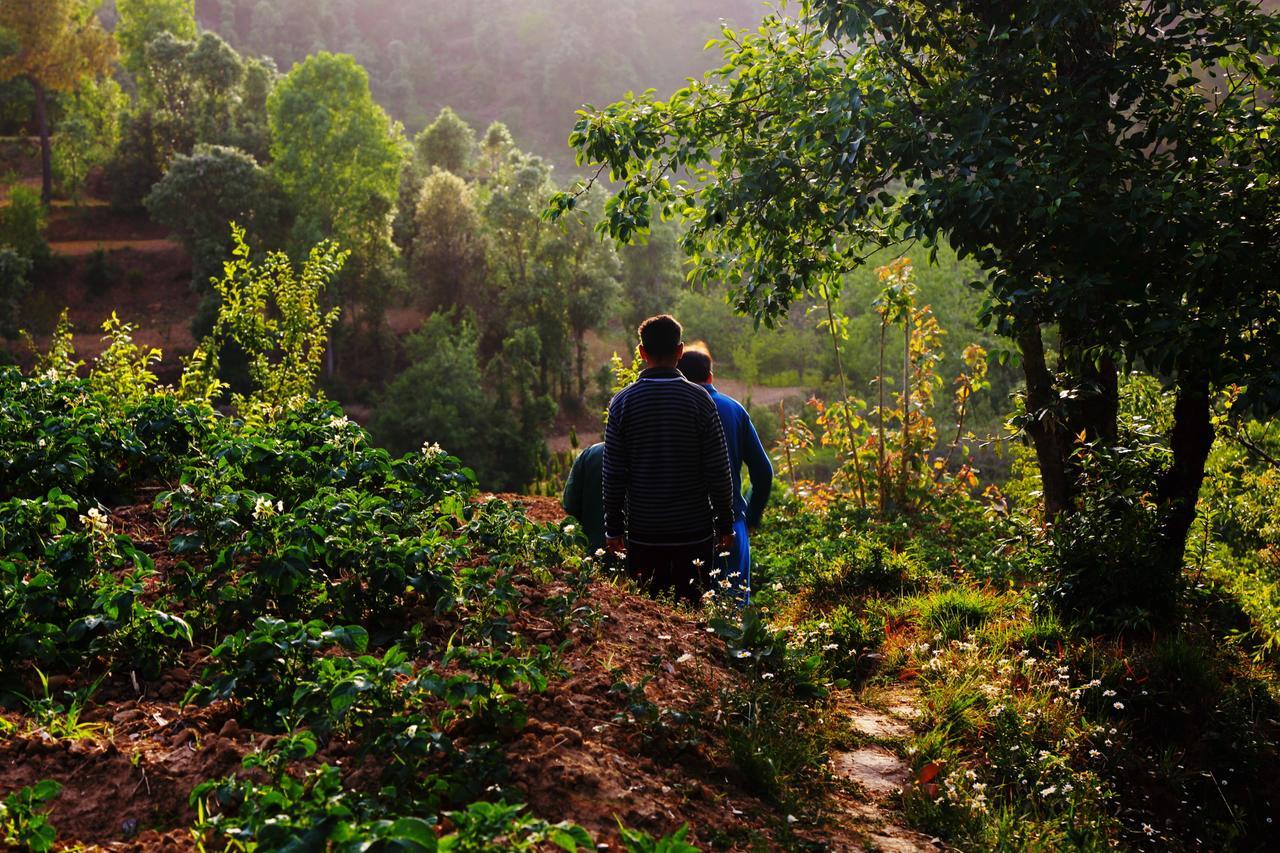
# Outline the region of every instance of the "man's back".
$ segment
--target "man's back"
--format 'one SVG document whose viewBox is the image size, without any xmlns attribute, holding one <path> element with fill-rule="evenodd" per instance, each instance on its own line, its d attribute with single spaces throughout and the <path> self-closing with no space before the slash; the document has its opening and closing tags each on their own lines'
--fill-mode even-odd
<svg viewBox="0 0 1280 853">
<path fill-rule="evenodd" d="M 610 538 L 625 535 L 630 542 L 662 545 L 700 542 L 732 530 L 733 516 L 732 484 L 723 429 L 715 406 L 705 389 L 686 380 L 674 367 L 645 369 L 637 382 L 620 391 L 611 403 L 605 437 L 603 488 L 606 533 Z"/>
</svg>

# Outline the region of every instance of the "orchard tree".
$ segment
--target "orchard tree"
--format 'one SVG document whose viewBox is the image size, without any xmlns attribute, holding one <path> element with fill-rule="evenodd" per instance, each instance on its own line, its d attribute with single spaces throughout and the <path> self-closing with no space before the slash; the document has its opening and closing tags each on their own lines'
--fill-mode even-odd
<svg viewBox="0 0 1280 853">
<path fill-rule="evenodd" d="M 163 33 L 168 33 L 178 40 L 194 42 L 198 33 L 193 0 L 116 0 L 116 7 L 119 19 L 114 32 L 120 48 L 121 64 L 136 76 L 145 74 L 148 60 L 147 48 L 153 40 Z"/>
<path fill-rule="evenodd" d="M 1096 591 L 1060 602 L 1077 612 L 1129 606 L 1169 614 L 1213 434 L 1212 401 L 1219 388 L 1244 387 L 1238 411 L 1280 411 L 1280 296 L 1280 149 L 1274 138 L 1280 82 L 1280 18 L 1238 0 L 1028 0 L 1022 3 L 808 0 L 795 18 L 772 14 L 758 31 L 724 34 L 724 66 L 661 103 L 646 94 L 582 116 L 570 138 L 582 162 L 598 164 L 620 183 L 603 227 L 623 241 L 644 231 L 658 210 L 689 222 L 683 241 L 697 279 L 730 281 L 738 308 L 768 322 L 804 294 L 831 289 L 878 250 L 917 242 L 930 247 L 943 238 L 985 268 L 985 320 L 1016 343 L 1026 383 L 1022 425 L 1036 448 L 1048 520 L 1055 521 L 1060 574 L 1080 565 L 1061 549 L 1126 494 L 1147 494 L 1140 508 L 1151 517 L 1150 538 L 1095 568 Z M 1101 500 L 1088 499 L 1088 464 L 1119 442 L 1119 373 L 1135 364 L 1160 375 L 1176 398 L 1164 452 L 1132 483 L 1103 479 Z M 1048 357 L 1045 333 L 1056 334 L 1057 364 Z M 564 194 L 552 209 L 565 210 L 575 198 Z M 1119 535 L 1126 521 L 1112 518 L 1111 533 Z M 1095 527 L 1084 538 L 1106 542 Z"/>
<path fill-rule="evenodd" d="M 474 161 L 476 142 L 473 129 L 450 108 L 446 106 L 440 112 L 435 120 L 418 134 L 414 142 L 419 164 L 425 169 L 438 168 L 463 176 L 468 174 Z"/>
<path fill-rule="evenodd" d="M 7 30 L 16 38 L 17 53 L 0 58 L 0 81 L 24 77 L 34 91 L 34 117 L 41 142 L 42 199 L 47 205 L 52 197 L 52 166 L 50 128 L 48 113 L 48 91 L 70 92 L 85 78 L 102 76 L 108 73 L 115 55 L 115 42 L 102 29 L 94 12 L 94 5 L 80 0 L 3 0 L 0 4 L 0 29 Z"/>
</svg>

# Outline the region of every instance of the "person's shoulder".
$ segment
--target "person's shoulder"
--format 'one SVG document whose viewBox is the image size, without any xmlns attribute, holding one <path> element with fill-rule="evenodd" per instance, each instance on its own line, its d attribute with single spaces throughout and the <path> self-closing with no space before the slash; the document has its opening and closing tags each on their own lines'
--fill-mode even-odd
<svg viewBox="0 0 1280 853">
<path fill-rule="evenodd" d="M 713 396 L 718 408 L 723 408 L 733 413 L 742 417 L 750 417 L 744 405 L 736 399 L 718 390 Z"/>
<path fill-rule="evenodd" d="M 622 402 L 635 391 L 640 382 L 636 381 L 627 385 L 615 393 L 609 404 L 610 411 Z"/>
</svg>

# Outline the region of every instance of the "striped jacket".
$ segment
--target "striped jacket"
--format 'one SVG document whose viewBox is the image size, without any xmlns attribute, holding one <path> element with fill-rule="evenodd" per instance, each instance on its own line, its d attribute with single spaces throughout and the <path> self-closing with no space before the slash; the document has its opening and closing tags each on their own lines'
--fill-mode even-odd
<svg viewBox="0 0 1280 853">
<path fill-rule="evenodd" d="M 652 368 L 642 371 L 638 380 L 618 393 L 611 402 L 605 436 L 602 486 L 607 537 L 626 537 L 631 542 L 660 545 L 692 544 L 732 532 L 734 516 L 733 487 L 725 438 L 716 406 L 705 389 L 686 380 L 676 368 Z"/>
</svg>

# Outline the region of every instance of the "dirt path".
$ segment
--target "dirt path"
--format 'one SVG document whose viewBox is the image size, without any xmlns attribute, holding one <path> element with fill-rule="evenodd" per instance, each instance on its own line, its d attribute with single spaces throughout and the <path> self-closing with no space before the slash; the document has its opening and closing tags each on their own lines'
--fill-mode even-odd
<svg viewBox="0 0 1280 853">
<path fill-rule="evenodd" d="M 181 251 L 182 247 L 173 241 L 162 239 L 145 239 L 143 240 L 75 240 L 50 242 L 50 248 L 54 254 L 70 257 L 81 257 L 89 255 L 98 250 L 102 250 L 110 252 L 128 250 L 144 254 L 155 254 L 165 252 Z"/>
<path fill-rule="evenodd" d="M 830 757 L 830 768 L 834 776 L 850 784 L 853 790 L 842 795 L 843 805 L 854 825 L 863 827 L 863 849 L 900 852 L 942 849 L 942 842 L 907 828 L 898 803 L 901 792 L 913 782 L 909 766 L 901 756 L 905 744 L 912 734 L 911 723 L 918 715 L 916 708 L 917 694 L 908 688 L 870 689 L 838 706 L 860 745 L 847 751 L 835 752 Z"/>
</svg>

